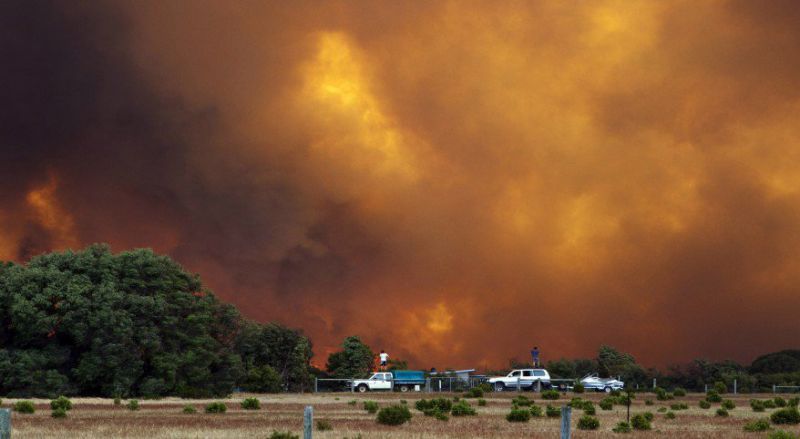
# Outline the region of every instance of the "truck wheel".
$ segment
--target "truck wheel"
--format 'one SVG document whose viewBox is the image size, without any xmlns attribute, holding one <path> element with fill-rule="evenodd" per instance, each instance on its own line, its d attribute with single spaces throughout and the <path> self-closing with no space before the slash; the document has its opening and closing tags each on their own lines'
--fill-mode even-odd
<svg viewBox="0 0 800 439">
<path fill-rule="evenodd" d="M 406 392 L 410 389 L 409 388 L 407 385 L 401 385 L 400 387 L 400 391 L 402 392 Z"/>
<path fill-rule="evenodd" d="M 357 389 L 360 393 L 364 393 L 368 391 L 369 389 L 367 385 L 366 384 L 362 384 L 358 386 Z"/>
<path fill-rule="evenodd" d="M 505 384 L 502 382 L 499 382 L 495 383 L 495 391 L 496 391 L 500 392 L 505 390 Z"/>
<path fill-rule="evenodd" d="M 611 387 L 605 387 L 604 390 L 605 393 L 611 393 L 612 390 Z"/>
</svg>

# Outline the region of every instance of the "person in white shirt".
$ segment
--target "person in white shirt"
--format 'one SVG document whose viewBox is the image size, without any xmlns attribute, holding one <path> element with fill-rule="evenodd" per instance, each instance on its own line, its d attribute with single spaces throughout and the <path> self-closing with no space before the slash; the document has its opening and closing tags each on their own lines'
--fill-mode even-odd
<svg viewBox="0 0 800 439">
<path fill-rule="evenodd" d="M 380 366 L 382 370 L 385 370 L 387 365 L 389 356 L 388 355 L 384 350 L 381 350 L 380 355 L 379 353 L 380 361 Z"/>
</svg>

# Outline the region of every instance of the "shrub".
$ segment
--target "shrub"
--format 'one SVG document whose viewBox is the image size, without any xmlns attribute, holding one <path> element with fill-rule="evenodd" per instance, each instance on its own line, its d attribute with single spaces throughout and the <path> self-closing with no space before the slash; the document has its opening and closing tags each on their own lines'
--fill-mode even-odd
<svg viewBox="0 0 800 439">
<path fill-rule="evenodd" d="M 736 407 L 734 402 L 732 401 L 733 400 L 727 399 L 723 401 L 721 405 L 722 407 L 723 408 L 727 410 L 732 410 Z"/>
<path fill-rule="evenodd" d="M 719 408 L 716 412 L 716 416 L 721 417 L 725 417 L 729 416 L 729 414 L 727 410 L 723 408 Z"/>
<path fill-rule="evenodd" d="M 792 433 L 780 430 L 769 433 L 767 436 L 767 439 L 796 439 L 800 438 L 799 436 Z"/>
<path fill-rule="evenodd" d="M 668 419 L 675 419 L 676 417 L 675 413 L 673 411 L 669 411 L 665 413 L 665 418 Z"/>
<path fill-rule="evenodd" d="M 619 422 L 612 430 L 613 432 L 618 433 L 628 433 L 632 432 L 631 425 L 626 422 Z"/>
<path fill-rule="evenodd" d="M 487 405 L 487 401 L 486 400 L 481 398 L 482 399 L 478 399 L 478 405 L 481 406 L 485 406 Z"/>
<path fill-rule="evenodd" d="M 798 406 L 800 402 L 800 398 L 796 397 L 792 398 L 791 398 L 787 401 L 787 405 L 790 407 L 798 407 Z"/>
<path fill-rule="evenodd" d="M 484 391 L 482 392 L 487 393 L 493 391 L 493 388 L 491 384 L 487 382 L 482 382 L 484 383 L 480 383 L 478 387 L 479 387 Z"/>
<path fill-rule="evenodd" d="M 614 404 L 612 399 L 610 398 L 604 398 L 604 399 L 600 401 L 598 405 L 599 405 L 602 410 L 612 410 Z"/>
<path fill-rule="evenodd" d="M 350 400 L 349 402 L 348 400 L 348 405 L 354 406 L 357 405 L 357 400 Z"/>
<path fill-rule="evenodd" d="M 72 404 L 71 400 L 66 397 L 62 395 L 55 399 L 50 401 L 50 405 L 52 410 L 63 409 L 64 411 L 68 411 L 72 409 Z"/>
<path fill-rule="evenodd" d="M 664 401 L 674 399 L 674 396 L 670 393 L 666 392 L 666 390 L 660 387 L 656 387 L 654 391 L 656 395 L 657 400 L 662 401 Z"/>
<path fill-rule="evenodd" d="M 631 427 L 636 430 L 651 430 L 651 421 L 647 419 L 644 415 L 640 414 L 636 414 L 631 419 Z"/>
<path fill-rule="evenodd" d="M 744 431 L 751 432 L 755 432 L 766 431 L 770 429 L 770 424 L 768 419 L 764 418 L 765 419 L 760 419 L 750 422 L 743 427 Z"/>
<path fill-rule="evenodd" d="M 28 400 L 17 401 L 13 406 L 13 410 L 19 413 L 28 414 L 33 414 L 35 411 L 35 407 L 33 402 Z"/>
<path fill-rule="evenodd" d="M 610 395 L 616 397 L 621 396 L 621 392 L 620 390 L 612 389 L 612 392 L 611 390 Z"/>
<path fill-rule="evenodd" d="M 719 394 L 723 394 L 727 392 L 727 387 L 724 382 L 718 381 L 714 383 L 713 389 Z"/>
<path fill-rule="evenodd" d="M 678 410 L 684 410 L 688 409 L 688 405 L 684 403 L 676 403 L 670 405 L 670 409 L 673 410 L 677 411 Z"/>
<path fill-rule="evenodd" d="M 578 383 L 573 386 L 573 392 L 576 393 L 581 394 L 585 392 L 585 387 L 580 383 Z"/>
<path fill-rule="evenodd" d="M 479 387 L 473 387 L 468 390 L 464 395 L 464 397 L 471 398 L 480 398 L 484 396 L 484 390 Z"/>
<path fill-rule="evenodd" d="M 764 400 L 763 403 L 765 408 L 770 409 L 776 408 L 776 406 L 774 400 L 770 399 L 766 399 L 768 400 Z"/>
<path fill-rule="evenodd" d="M 543 413 L 541 407 L 533 405 L 534 406 L 531 406 L 529 410 L 531 414 L 532 417 L 542 417 Z"/>
<path fill-rule="evenodd" d="M 444 413 L 449 413 L 452 407 L 453 403 L 449 399 L 441 398 L 434 398 L 436 399 L 427 400 L 425 399 L 419 400 L 415 403 L 415 407 L 420 411 L 424 412 L 427 410 L 431 410 L 436 409 Z"/>
<path fill-rule="evenodd" d="M 547 405 L 545 410 L 547 418 L 548 417 L 559 417 L 561 416 L 561 412 L 559 408 L 558 407 L 554 407 L 550 405 Z"/>
<path fill-rule="evenodd" d="M 708 401 L 704 400 L 700 400 L 699 403 L 699 407 L 703 409 L 708 409 L 712 406 L 711 405 Z"/>
<path fill-rule="evenodd" d="M 329 421 L 325 420 L 318 420 L 316 423 L 316 429 L 319 431 L 330 431 L 333 429 L 332 425 Z"/>
<path fill-rule="evenodd" d="M 534 402 L 530 400 L 525 396 L 519 396 L 512 399 L 512 405 L 521 406 L 529 406 Z"/>
<path fill-rule="evenodd" d="M 134 399 L 129 401 L 127 405 L 128 410 L 134 411 L 138 411 L 139 409 L 139 401 Z"/>
<path fill-rule="evenodd" d="M 645 405 L 650 406 L 654 404 L 654 402 L 650 399 L 646 399 L 645 401 Z"/>
<path fill-rule="evenodd" d="M 449 416 L 447 414 L 437 410 L 433 416 L 434 416 L 434 418 L 440 421 L 447 421 L 449 420 Z"/>
<path fill-rule="evenodd" d="M 594 430 L 598 429 L 600 424 L 599 420 L 595 417 L 588 415 L 583 415 L 579 420 L 577 425 L 578 429 L 583 430 Z"/>
<path fill-rule="evenodd" d="M 800 423 L 800 412 L 795 408 L 783 408 L 772 413 L 770 417 L 772 423 L 777 424 L 796 424 Z"/>
<path fill-rule="evenodd" d="M 585 415 L 589 415 L 594 416 L 596 413 L 595 406 L 588 401 L 584 404 L 584 408 L 583 408 Z"/>
<path fill-rule="evenodd" d="M 225 413 L 227 410 L 227 406 L 222 402 L 213 402 L 205 406 L 205 412 L 210 414 L 215 413 L 220 413 L 218 414 Z"/>
<path fill-rule="evenodd" d="M 590 403 L 589 401 L 585 401 L 581 398 L 577 397 L 571 400 L 567 405 L 575 409 L 584 409 L 584 407 L 585 403 L 589 402 Z"/>
<path fill-rule="evenodd" d="M 657 412 L 662 413 L 667 411 L 667 408 L 665 407 L 661 407 L 657 409 Z"/>
<path fill-rule="evenodd" d="M 471 416 L 476 414 L 476 410 L 466 401 L 462 400 L 452 406 L 451 412 L 452 416 Z"/>
<path fill-rule="evenodd" d="M 550 390 L 546 390 L 541 393 L 542 398 L 546 400 L 555 400 L 559 399 L 560 395 L 558 391 L 551 389 Z"/>
<path fill-rule="evenodd" d="M 718 403 L 722 401 L 722 398 L 718 392 L 714 390 L 709 390 L 706 395 L 706 400 L 711 403 Z"/>
<path fill-rule="evenodd" d="M 247 398 L 243 400 L 240 404 L 242 409 L 249 410 L 257 410 L 261 408 L 260 403 L 260 402 L 257 398 L 253 397 L 249 398 Z"/>
<path fill-rule="evenodd" d="M 507 421 L 512 422 L 528 422 L 531 416 L 530 410 L 520 409 L 512 409 L 506 416 Z"/>
<path fill-rule="evenodd" d="M 787 404 L 785 400 L 781 397 L 775 397 L 773 400 L 775 404 L 776 407 L 786 407 Z"/>
<path fill-rule="evenodd" d="M 649 412 L 645 412 L 641 414 L 646 419 L 651 422 L 653 421 L 654 417 L 653 413 Z"/>
<path fill-rule="evenodd" d="M 118 395 L 117 394 L 114 398 L 113 402 L 115 406 L 117 406 L 121 405 L 121 397 Z"/>
<path fill-rule="evenodd" d="M 182 412 L 185 414 L 193 414 L 197 413 L 197 409 L 194 406 L 190 405 L 185 405 L 183 408 Z"/>
<path fill-rule="evenodd" d="M 269 439 L 299 439 L 299 435 L 295 435 L 293 434 L 289 431 L 283 432 L 273 431 L 271 435 L 270 434 Z"/>
<path fill-rule="evenodd" d="M 686 392 L 687 393 L 685 389 L 678 387 L 673 390 L 673 395 L 677 397 L 682 397 L 686 396 Z"/>
<path fill-rule="evenodd" d="M 764 412 L 765 410 L 764 402 L 756 399 L 751 399 L 750 402 L 751 407 L 754 412 Z"/>
<path fill-rule="evenodd" d="M 378 413 L 376 420 L 379 423 L 385 425 L 400 425 L 409 421 L 413 417 L 407 406 L 403 405 L 390 405 L 390 406 L 382 408 Z"/>
<path fill-rule="evenodd" d="M 66 418 L 67 416 L 67 410 L 63 408 L 57 408 L 52 410 L 51 416 L 54 418 Z"/>
<path fill-rule="evenodd" d="M 373 414 L 377 412 L 379 408 L 378 403 L 374 401 L 364 401 L 362 406 L 364 410 L 371 414 Z"/>
</svg>

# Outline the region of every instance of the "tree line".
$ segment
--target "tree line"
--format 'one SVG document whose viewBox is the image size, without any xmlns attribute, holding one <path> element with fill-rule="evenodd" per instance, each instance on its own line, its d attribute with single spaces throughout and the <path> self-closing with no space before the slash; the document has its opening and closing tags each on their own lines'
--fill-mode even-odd
<svg viewBox="0 0 800 439">
<path fill-rule="evenodd" d="M 0 394 L 15 397 L 69 395 L 158 397 L 169 395 L 188 397 L 224 396 L 236 388 L 256 392 L 305 391 L 312 388 L 314 377 L 354 378 L 368 376 L 375 368 L 376 354 L 357 336 L 346 337 L 339 351 L 329 355 L 324 372 L 311 366 L 312 343 L 301 331 L 273 323 L 258 323 L 244 318 L 233 305 L 222 303 L 198 278 L 169 258 L 144 249 L 113 254 L 107 245 L 98 244 L 77 252 L 56 252 L 32 258 L 27 264 L 0 263 Z M 553 378 L 577 378 L 596 371 L 603 376 L 619 376 L 628 383 L 648 386 L 655 377 L 660 386 L 701 390 L 704 385 L 736 380 L 741 391 L 770 390 L 772 385 L 800 385 L 800 350 L 790 350 L 764 355 L 747 367 L 731 361 L 717 362 L 698 360 L 662 372 L 639 365 L 631 355 L 603 345 L 594 359 L 559 359 L 545 364 Z M 408 369 L 406 361 L 391 359 L 389 369 Z M 511 360 L 510 368 L 531 367 L 527 363 Z M 490 374 L 504 374 L 508 371 L 486 371 Z"/>
</svg>

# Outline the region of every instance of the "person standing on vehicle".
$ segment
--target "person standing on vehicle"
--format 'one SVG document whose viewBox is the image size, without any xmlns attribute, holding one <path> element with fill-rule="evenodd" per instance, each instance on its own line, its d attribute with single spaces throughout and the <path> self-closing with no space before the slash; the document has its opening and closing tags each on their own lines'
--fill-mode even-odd
<svg viewBox="0 0 800 439">
<path fill-rule="evenodd" d="M 380 359 L 380 364 L 381 370 L 386 370 L 386 368 L 388 361 L 389 355 L 383 350 L 382 349 L 379 355 Z"/>
<path fill-rule="evenodd" d="M 535 346 L 531 351 L 532 359 L 534 368 L 538 368 L 539 366 L 539 351 L 538 347 Z"/>
</svg>

